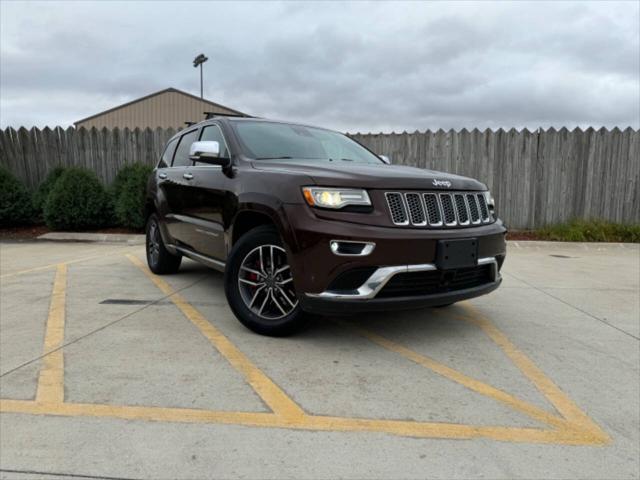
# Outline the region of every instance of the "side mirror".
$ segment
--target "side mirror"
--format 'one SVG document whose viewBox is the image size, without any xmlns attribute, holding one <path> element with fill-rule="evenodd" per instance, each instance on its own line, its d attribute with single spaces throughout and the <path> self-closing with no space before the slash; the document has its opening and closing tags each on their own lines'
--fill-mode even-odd
<svg viewBox="0 0 640 480">
<path fill-rule="evenodd" d="M 189 158 L 194 161 L 227 167 L 230 163 L 230 159 L 226 158 L 220 157 L 220 144 L 216 141 L 196 141 L 191 144 Z"/>
<path fill-rule="evenodd" d="M 391 162 L 388 156 L 383 155 L 379 155 L 379 158 L 386 164 L 391 164 Z"/>
</svg>

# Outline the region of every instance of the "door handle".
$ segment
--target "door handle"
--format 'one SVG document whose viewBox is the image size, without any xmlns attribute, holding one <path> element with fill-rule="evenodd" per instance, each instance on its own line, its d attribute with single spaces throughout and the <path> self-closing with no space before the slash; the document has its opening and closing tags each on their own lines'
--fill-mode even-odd
<svg viewBox="0 0 640 480">
<path fill-rule="evenodd" d="M 184 178 L 188 180 L 189 180 L 193 179 L 193 175 L 192 174 L 187 172 L 183 174 L 183 178 Z"/>
<path fill-rule="evenodd" d="M 165 179 L 167 178 L 167 174 L 163 172 L 162 172 L 158 174 L 158 177 L 161 179 Z"/>
</svg>

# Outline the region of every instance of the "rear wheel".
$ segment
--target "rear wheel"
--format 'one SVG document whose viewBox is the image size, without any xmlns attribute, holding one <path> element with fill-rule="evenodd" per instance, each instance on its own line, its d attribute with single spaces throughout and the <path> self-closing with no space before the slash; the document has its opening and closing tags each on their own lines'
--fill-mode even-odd
<svg viewBox="0 0 640 480">
<path fill-rule="evenodd" d="M 146 228 L 146 252 L 147 262 L 150 270 L 157 274 L 165 274 L 174 273 L 178 271 L 181 261 L 181 256 L 172 254 L 165 248 L 160 231 L 158 219 L 156 214 L 152 214 L 148 220 Z"/>
<path fill-rule="evenodd" d="M 271 226 L 260 226 L 246 233 L 236 244 L 230 253 L 225 272 L 225 292 L 231 309 L 243 325 L 259 334 L 274 336 L 284 336 L 294 332 L 306 324 L 307 318 L 300 308 L 298 299 L 293 284 L 293 278 L 287 255 L 277 231 Z"/>
</svg>

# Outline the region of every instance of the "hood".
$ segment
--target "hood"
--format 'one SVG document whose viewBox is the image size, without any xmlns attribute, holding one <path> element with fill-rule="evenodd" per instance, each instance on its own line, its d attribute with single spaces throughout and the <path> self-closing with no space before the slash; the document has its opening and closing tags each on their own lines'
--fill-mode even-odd
<svg viewBox="0 0 640 480">
<path fill-rule="evenodd" d="M 265 160 L 252 162 L 253 167 L 258 170 L 274 171 L 299 175 L 303 174 L 312 178 L 315 184 L 328 187 L 358 187 L 372 189 L 461 190 L 486 190 L 486 186 L 477 180 L 461 176 L 419 168 L 397 165 L 354 164 L 339 161 L 293 160 Z"/>
</svg>

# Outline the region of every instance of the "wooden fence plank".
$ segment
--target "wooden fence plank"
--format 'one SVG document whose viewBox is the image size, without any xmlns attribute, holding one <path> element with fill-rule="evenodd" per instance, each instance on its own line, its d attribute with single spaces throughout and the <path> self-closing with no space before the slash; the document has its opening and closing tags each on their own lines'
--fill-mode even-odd
<svg viewBox="0 0 640 480">
<path fill-rule="evenodd" d="M 479 179 L 491 189 L 497 203 L 499 214 L 511 229 L 533 228 L 574 218 L 600 218 L 619 222 L 640 223 L 640 131 L 629 128 L 623 131 L 617 129 L 551 130 L 479 130 L 407 132 L 386 134 L 354 134 L 350 136 L 377 153 L 390 156 L 392 163 L 461 174 Z M 177 132 L 172 129 L 80 129 L 55 127 L 42 129 L 8 128 L 0 132 L 0 163 L 25 182 L 30 189 L 35 189 L 52 169 L 58 166 L 80 166 L 93 170 L 105 184 L 112 182 L 118 170 L 128 163 L 139 162 L 155 166 L 163 151 L 167 140 Z"/>
</svg>

